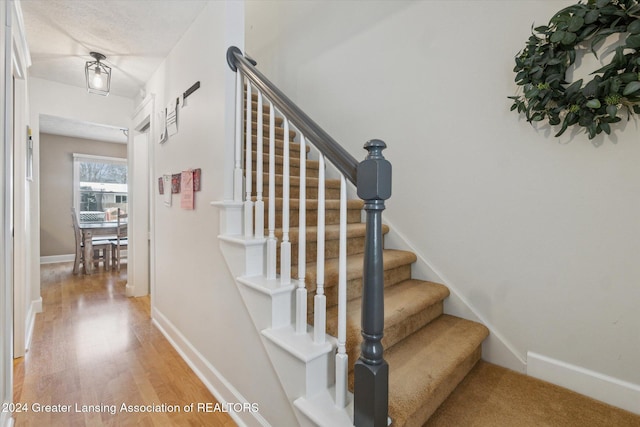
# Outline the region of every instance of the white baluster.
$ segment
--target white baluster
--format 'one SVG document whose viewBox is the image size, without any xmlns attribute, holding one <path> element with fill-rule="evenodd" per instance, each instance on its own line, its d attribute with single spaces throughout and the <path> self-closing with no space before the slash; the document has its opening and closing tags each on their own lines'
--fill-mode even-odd
<svg viewBox="0 0 640 427">
<path fill-rule="evenodd" d="M 346 334 L 347 312 L 347 277 L 346 273 L 347 267 L 346 234 L 347 236 L 346 183 L 344 176 L 340 174 L 340 217 L 339 240 L 339 269 L 338 292 L 338 345 L 335 362 L 336 374 L 336 406 L 340 408 L 346 407 L 347 402 L 348 356 L 346 352 Z"/>
<path fill-rule="evenodd" d="M 289 122 L 285 117 L 284 122 L 284 128 L 283 167 L 283 190 L 282 227 L 283 235 L 280 250 L 280 276 L 282 285 L 289 285 L 291 282 L 291 244 L 289 240 L 289 218 L 290 214 L 289 210 L 290 200 L 290 174 L 289 165 L 290 161 L 289 156 Z"/>
<path fill-rule="evenodd" d="M 243 83 L 243 77 L 242 73 L 238 71 L 236 74 L 236 89 L 235 136 L 235 155 L 234 178 L 234 201 L 238 202 L 242 202 L 243 178 L 243 172 L 241 163 L 242 159 L 242 135 L 243 105 L 243 95 L 242 91 Z"/>
<path fill-rule="evenodd" d="M 314 342 L 319 344 L 325 342 L 326 324 L 326 297 L 324 294 L 324 275 L 325 259 L 324 255 L 325 243 L 325 161 L 324 156 L 320 154 L 319 159 L 318 195 L 317 200 L 318 204 L 317 237 L 317 267 L 316 294 L 314 298 Z"/>
<path fill-rule="evenodd" d="M 305 137 L 301 134 L 300 141 L 300 165 L 299 208 L 298 258 L 298 287 L 296 293 L 296 333 L 301 334 L 307 332 L 307 292 L 305 284 L 306 268 L 306 154 Z"/>
<path fill-rule="evenodd" d="M 256 192 L 255 215 L 255 238 L 264 238 L 264 212 L 263 189 L 263 100 L 262 93 L 258 90 L 257 111 L 257 126 L 256 149 Z"/>
<path fill-rule="evenodd" d="M 275 236 L 275 111 L 272 103 L 269 100 L 269 166 L 268 213 L 268 229 L 267 252 L 267 269 L 266 278 L 273 281 L 276 277 L 276 264 L 277 240 Z M 259 141 L 260 145 L 264 141 Z"/>
<path fill-rule="evenodd" d="M 247 81 L 246 96 L 246 120 L 245 143 L 246 150 L 245 153 L 245 192 L 244 213 L 245 237 L 249 238 L 253 236 L 253 203 L 251 199 L 252 191 L 252 109 L 251 88 L 251 84 Z"/>
</svg>

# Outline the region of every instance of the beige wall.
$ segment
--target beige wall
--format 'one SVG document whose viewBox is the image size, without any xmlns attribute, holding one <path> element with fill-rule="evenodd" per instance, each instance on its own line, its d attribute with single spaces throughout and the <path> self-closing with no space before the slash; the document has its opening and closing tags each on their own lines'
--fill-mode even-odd
<svg viewBox="0 0 640 427">
<path fill-rule="evenodd" d="M 127 158 L 127 145 L 47 134 L 40 134 L 40 196 L 41 218 L 40 224 L 41 256 L 67 255 L 75 253 L 75 246 L 70 213 L 72 205 L 73 193 L 72 183 L 73 179 L 73 153 L 96 155 Z"/>
</svg>

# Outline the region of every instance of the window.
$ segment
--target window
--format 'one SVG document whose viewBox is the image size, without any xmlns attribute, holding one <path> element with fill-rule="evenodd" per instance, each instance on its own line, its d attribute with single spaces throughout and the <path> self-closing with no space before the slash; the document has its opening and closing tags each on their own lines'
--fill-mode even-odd
<svg viewBox="0 0 640 427">
<path fill-rule="evenodd" d="M 80 221 L 94 221 L 115 220 L 118 208 L 127 213 L 127 194 L 128 190 L 127 181 L 127 159 L 79 154 L 73 153 L 74 165 L 74 175 L 73 179 L 74 189 L 74 205 L 79 214 Z"/>
</svg>

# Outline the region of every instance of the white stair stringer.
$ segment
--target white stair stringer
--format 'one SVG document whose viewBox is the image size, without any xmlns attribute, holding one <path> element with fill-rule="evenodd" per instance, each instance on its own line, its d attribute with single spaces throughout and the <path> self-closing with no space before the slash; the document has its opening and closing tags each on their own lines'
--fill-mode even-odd
<svg viewBox="0 0 640 427">
<path fill-rule="evenodd" d="M 308 326 L 306 334 L 296 334 L 294 322 L 294 310 L 295 290 L 299 282 L 293 279 L 290 285 L 282 286 L 279 278 L 269 280 L 263 277 L 266 239 L 245 238 L 240 232 L 242 209 L 234 202 L 211 203 L 221 207 L 221 232 L 228 232 L 219 236 L 220 249 L 235 280 L 244 303 L 257 331 L 261 334 L 263 345 L 290 404 L 301 426 L 318 427 L 337 427 L 353 425 L 353 411 L 352 394 L 348 397 L 350 404 L 345 408 L 337 408 L 334 402 L 335 354 L 337 339 L 327 334 L 324 344 L 313 343 L 313 326 Z"/>
</svg>

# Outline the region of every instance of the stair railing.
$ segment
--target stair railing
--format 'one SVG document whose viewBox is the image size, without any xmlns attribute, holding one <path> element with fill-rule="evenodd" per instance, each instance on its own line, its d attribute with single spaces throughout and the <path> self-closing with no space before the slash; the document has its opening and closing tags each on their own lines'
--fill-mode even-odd
<svg viewBox="0 0 640 427">
<path fill-rule="evenodd" d="M 363 147 L 369 152 L 364 161 L 359 162 L 331 137 L 259 71 L 255 67 L 255 62 L 242 54 L 241 50 L 234 46 L 227 50 L 227 61 L 231 69 L 236 73 L 236 121 L 234 177 L 234 200 L 245 204 L 245 238 L 263 238 L 264 232 L 263 169 L 263 116 L 265 109 L 263 98 L 267 100 L 269 116 L 269 145 L 267 250 L 265 276 L 269 279 L 276 280 L 276 256 L 277 240 L 275 234 L 276 199 L 275 194 L 275 110 L 283 117 L 282 239 L 280 249 L 280 280 L 282 286 L 291 285 L 290 198 L 290 125 L 299 131 L 300 137 L 300 157 L 298 223 L 298 253 L 295 332 L 301 334 L 307 333 L 306 245 L 306 144 L 315 147 L 319 153 L 316 294 L 314 298 L 314 343 L 324 343 L 326 331 L 326 299 L 324 292 L 325 182 L 324 178 L 325 160 L 334 166 L 340 174 L 340 191 L 338 311 L 338 346 L 336 356 L 335 405 L 343 409 L 347 404 L 348 357 L 346 351 L 347 254 L 346 247 L 347 201 L 346 179 L 356 186 L 358 197 L 363 198 L 366 217 L 362 301 L 361 333 L 363 338 L 360 357 L 354 367 L 354 425 L 358 427 L 371 426 L 377 427 L 388 426 L 388 366 L 383 357 L 382 337 L 384 327 L 382 213 L 385 207 L 385 200 L 391 196 L 391 166 L 381 153 L 386 144 L 379 140 L 368 141 Z M 253 90 L 257 91 L 256 166 L 255 179 L 256 187 L 254 204 L 252 160 L 253 130 L 252 120 Z M 242 122 L 246 117 L 246 129 L 243 136 Z M 243 139 L 245 143 L 244 157 L 245 167 L 243 171 Z M 246 100 L 243 106 L 245 86 Z"/>
</svg>

